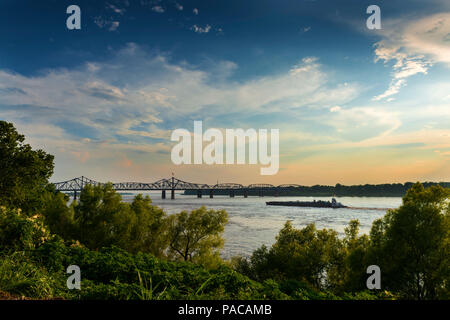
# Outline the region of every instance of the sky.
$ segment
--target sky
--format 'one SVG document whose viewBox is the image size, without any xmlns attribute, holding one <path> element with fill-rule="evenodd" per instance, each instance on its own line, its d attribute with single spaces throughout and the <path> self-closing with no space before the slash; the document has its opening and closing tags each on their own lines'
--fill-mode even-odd
<svg viewBox="0 0 450 320">
<path fill-rule="evenodd" d="M 41 148 L 55 156 L 54 183 L 83 175 L 98 181 L 133 181 L 150 182 L 174 175 L 182 180 L 203 183 L 225 182 L 316 185 L 387 183 L 414 181 L 450 181 L 450 2 L 446 0 L 258 0 L 177 0 L 41 1 L 1 0 L 0 8 L 0 119 L 12 122 L 34 148 Z M 260 176 L 260 165 L 174 165 L 171 160 L 171 134 L 175 129 L 184 128 L 192 132 L 194 120 L 202 120 L 204 128 L 280 129 L 280 168 L 276 175 Z M 66 28 L 67 7 L 74 4 L 81 8 L 81 30 L 70 30 Z M 376 4 L 381 8 L 381 30 L 369 30 L 366 25 L 368 6 Z"/>
</svg>

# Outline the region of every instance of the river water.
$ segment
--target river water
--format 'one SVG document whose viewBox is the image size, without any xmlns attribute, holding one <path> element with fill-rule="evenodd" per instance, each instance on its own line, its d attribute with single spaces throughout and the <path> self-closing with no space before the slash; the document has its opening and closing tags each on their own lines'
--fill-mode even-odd
<svg viewBox="0 0 450 320">
<path fill-rule="evenodd" d="M 207 196 L 199 199 L 195 196 L 177 193 L 175 199 L 161 199 L 161 192 L 148 192 L 154 204 L 162 208 L 169 214 L 175 213 L 185 210 L 189 211 L 198 208 L 203 205 L 216 210 L 223 209 L 227 211 L 229 216 L 229 221 L 225 228 L 224 236 L 225 244 L 222 255 L 225 259 L 236 255 L 247 256 L 263 244 L 269 246 L 273 244 L 276 236 L 287 220 L 291 220 L 294 226 L 300 228 L 314 222 L 317 228 L 332 228 L 342 235 L 349 221 L 356 218 L 361 222 L 360 233 L 369 233 L 372 221 L 385 215 L 386 210 L 361 209 L 365 208 L 397 208 L 401 203 L 401 198 L 393 197 L 336 197 L 337 201 L 347 206 L 360 208 L 358 209 L 342 208 L 338 209 L 326 208 L 306 208 L 298 207 L 266 206 L 265 201 L 293 201 L 332 200 L 328 197 L 242 197 L 214 196 L 213 200 Z M 133 196 L 128 194 L 123 196 L 124 201 L 131 201 Z M 170 192 L 166 195 L 170 197 Z"/>
</svg>

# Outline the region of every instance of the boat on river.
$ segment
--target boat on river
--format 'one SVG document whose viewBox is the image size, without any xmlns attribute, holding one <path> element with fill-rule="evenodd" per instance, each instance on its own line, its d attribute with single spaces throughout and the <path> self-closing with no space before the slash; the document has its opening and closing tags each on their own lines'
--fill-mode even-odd
<svg viewBox="0 0 450 320">
<path fill-rule="evenodd" d="M 331 198 L 333 199 L 330 201 L 317 200 L 311 201 L 270 201 L 266 202 L 266 205 L 281 206 L 307 207 L 331 208 L 346 208 L 348 207 L 339 202 L 337 202 L 335 198 Z"/>
</svg>

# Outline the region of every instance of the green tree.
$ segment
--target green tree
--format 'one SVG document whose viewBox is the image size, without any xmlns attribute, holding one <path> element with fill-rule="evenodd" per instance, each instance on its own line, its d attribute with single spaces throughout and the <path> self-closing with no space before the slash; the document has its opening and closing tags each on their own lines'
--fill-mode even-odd
<svg viewBox="0 0 450 320">
<path fill-rule="evenodd" d="M 153 254 L 158 257 L 164 257 L 167 246 L 167 239 L 165 230 L 166 222 L 166 216 L 163 210 L 151 204 L 151 200 L 148 196 L 136 195 L 131 204 L 122 201 L 121 195 L 114 190 L 112 184 L 94 186 L 88 185 L 81 191 L 79 202 L 73 203 L 72 207 L 68 207 L 64 210 L 60 199 L 54 200 L 47 210 L 49 224 L 57 228 L 64 239 L 78 240 L 87 247 L 94 250 L 110 246 L 116 246 L 132 253 L 144 252 Z"/>
<path fill-rule="evenodd" d="M 277 237 L 277 241 L 272 248 L 272 254 L 276 256 L 276 267 L 283 273 L 285 278 L 292 279 L 297 279 L 301 281 L 306 281 L 318 288 L 327 287 L 327 274 L 333 266 L 332 264 L 338 257 L 342 247 L 336 231 L 329 229 L 317 230 L 314 224 L 311 224 L 302 229 L 295 229 L 290 222 L 287 222 Z"/>
<path fill-rule="evenodd" d="M 250 277 L 259 281 L 270 279 L 274 279 L 278 281 L 296 280 L 300 283 L 306 282 L 312 285 L 316 288 L 326 288 L 330 286 L 328 274 L 335 273 L 338 266 L 342 266 L 342 243 L 339 239 L 336 231 L 324 229 L 318 231 L 313 223 L 301 229 L 294 228 L 291 222 L 287 221 L 276 238 L 276 241 L 269 250 L 264 246 L 254 252 L 250 258 L 248 265 L 241 260 L 236 261 L 240 270 Z"/>
<path fill-rule="evenodd" d="M 24 213 L 30 214 L 42 208 L 42 201 L 41 197 L 47 184 L 49 179 L 53 172 L 53 156 L 48 154 L 42 150 L 33 150 L 29 144 L 24 143 L 25 137 L 17 132 L 13 124 L 4 121 L 0 121 L 0 205 L 17 208 L 21 208 Z"/>
<path fill-rule="evenodd" d="M 113 188 L 112 183 L 96 186 L 86 185 L 80 195 L 80 200 L 74 207 L 75 212 L 74 216 L 76 224 L 76 239 L 91 249 L 98 249 L 102 247 L 112 246 L 119 236 L 120 232 L 124 232 L 123 228 L 130 228 L 127 224 L 129 215 L 129 205 L 121 201 L 121 196 Z M 124 217 L 121 225 L 117 225 L 114 220 L 119 216 Z"/>
<path fill-rule="evenodd" d="M 201 263 L 209 265 L 213 265 L 219 261 L 219 249 L 223 247 L 223 240 L 222 235 L 224 227 L 228 220 L 228 216 L 225 210 L 208 210 L 204 206 L 189 213 L 185 211 L 168 217 L 168 232 L 169 254 L 172 258 Z"/>
<path fill-rule="evenodd" d="M 359 236 L 359 228 L 360 224 L 358 220 L 351 220 L 345 230 L 345 236 L 343 240 L 343 245 L 341 253 L 342 265 L 338 264 L 334 272 L 329 274 L 329 280 L 332 285 L 334 292 L 342 294 L 345 292 L 358 292 L 366 289 L 367 269 L 367 253 L 369 245 L 369 237 L 366 235 Z"/>
<path fill-rule="evenodd" d="M 152 201 L 148 195 L 144 197 L 140 194 L 135 197 L 130 206 L 130 210 L 124 210 L 119 213 L 114 221 L 115 225 L 122 230 L 117 230 L 118 241 L 116 245 L 132 253 L 143 252 L 151 253 L 157 257 L 164 257 L 167 246 L 167 237 L 165 236 L 166 218 L 165 212 L 161 208 L 151 205 Z"/>
<path fill-rule="evenodd" d="M 49 228 L 51 233 L 59 235 L 62 239 L 69 240 L 74 239 L 75 235 L 74 205 L 68 206 L 69 196 L 55 190 L 53 185 L 49 185 L 42 197 L 43 201 L 43 206 L 42 213 L 45 223 Z"/>
<path fill-rule="evenodd" d="M 382 272 L 382 285 L 389 290 L 397 292 L 402 296 L 409 299 L 426 299 L 449 298 L 450 268 L 450 221 L 449 190 L 438 186 L 432 186 L 426 189 L 419 183 L 415 183 L 404 197 L 402 205 L 398 209 L 390 210 L 383 219 L 374 222 L 371 232 L 371 245 L 369 257 L 371 264 L 378 264 Z"/>
</svg>

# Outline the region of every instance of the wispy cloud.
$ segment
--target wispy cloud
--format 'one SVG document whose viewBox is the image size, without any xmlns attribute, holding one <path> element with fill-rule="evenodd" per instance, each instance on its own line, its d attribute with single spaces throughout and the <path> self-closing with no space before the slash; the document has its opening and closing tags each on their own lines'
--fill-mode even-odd
<svg viewBox="0 0 450 320">
<path fill-rule="evenodd" d="M 124 8 L 120 8 L 112 4 L 107 4 L 107 8 L 111 10 L 115 13 L 122 15 L 126 12 L 126 9 Z"/>
<path fill-rule="evenodd" d="M 176 2 L 175 5 L 176 9 L 180 11 L 182 11 L 184 8 L 182 5 Z"/>
<path fill-rule="evenodd" d="M 110 26 L 108 30 L 110 31 L 114 31 L 117 30 L 118 26 L 119 28 L 120 22 L 116 21 L 112 21 Z"/>
<path fill-rule="evenodd" d="M 401 88 L 407 84 L 407 78 L 419 74 L 427 74 L 428 69 L 438 62 L 450 68 L 450 43 L 447 39 L 450 28 L 450 13 L 439 13 L 411 21 L 409 19 L 385 21 L 383 31 L 379 34 L 384 38 L 375 44 L 375 62 L 382 61 L 386 63 L 390 61 L 394 61 L 391 84 L 385 92 L 373 98 L 376 101 L 391 97 L 399 92 Z"/>
<path fill-rule="evenodd" d="M 202 27 L 195 25 L 192 26 L 191 29 L 192 30 L 195 32 L 200 34 L 205 33 L 209 33 L 211 29 L 211 26 L 207 24 L 205 27 Z"/>
<path fill-rule="evenodd" d="M 152 11 L 159 13 L 164 13 L 165 11 L 166 10 L 162 7 L 163 6 L 157 5 L 152 7 Z"/>
<path fill-rule="evenodd" d="M 99 28 L 104 29 L 102 28 L 107 28 L 108 31 L 116 31 L 118 28 L 121 22 L 110 19 L 104 18 L 100 16 L 94 18 L 94 22 Z"/>
<path fill-rule="evenodd" d="M 132 42 L 116 53 L 114 57 L 106 61 L 92 61 L 76 68 L 48 70 L 37 76 L 30 77 L 9 71 L 0 70 L 0 115 L 22 126 L 27 123 L 26 133 L 36 134 L 34 142 L 46 146 L 61 159 L 94 163 L 102 158 L 127 153 L 134 164 L 139 154 L 146 154 L 152 159 L 163 156 L 170 149 L 169 134 L 174 128 L 190 126 L 185 119 L 194 119 L 200 116 L 221 123 L 230 114 L 241 114 L 237 118 L 268 114 L 276 112 L 291 113 L 295 118 L 295 113 L 302 108 L 322 108 L 335 103 L 346 103 L 357 95 L 357 87 L 347 86 L 328 87 L 326 74 L 322 72 L 318 59 L 306 58 L 286 72 L 274 75 L 257 78 L 241 83 L 226 80 L 238 67 L 235 63 L 228 61 L 214 63 L 221 67 L 208 70 L 200 70 L 185 63 L 181 65 L 170 63 L 165 55 L 151 55 Z M 224 75 L 221 80 L 214 75 L 217 71 Z M 235 122 L 229 122 L 226 126 L 235 126 Z"/>
<path fill-rule="evenodd" d="M 310 31 L 312 28 L 310 26 L 306 26 L 306 27 L 301 28 L 300 32 L 302 33 L 306 33 Z"/>
</svg>

